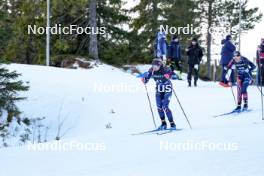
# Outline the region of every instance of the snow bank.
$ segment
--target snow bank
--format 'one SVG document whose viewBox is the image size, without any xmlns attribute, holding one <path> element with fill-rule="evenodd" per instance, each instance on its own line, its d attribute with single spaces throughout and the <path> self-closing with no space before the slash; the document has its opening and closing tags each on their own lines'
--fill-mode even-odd
<svg viewBox="0 0 264 176">
<path fill-rule="evenodd" d="M 45 123 L 50 126 L 49 141 L 46 146 L 39 145 L 38 150 L 34 150 L 28 146 L 4 148 L 0 149 L 1 160 L 0 165 L 2 166 L 1 175 L 15 176 L 44 175 L 55 176 L 59 175 L 68 176 L 80 176 L 84 175 L 101 176 L 109 175 L 118 176 L 125 175 L 138 176 L 155 175 L 222 176 L 230 175 L 235 176 L 249 175 L 262 176 L 264 171 L 262 164 L 264 160 L 264 149 L 263 133 L 264 127 L 261 121 L 260 97 L 256 87 L 249 87 L 249 105 L 253 112 L 219 118 L 213 118 L 213 116 L 233 109 L 235 105 L 230 90 L 219 87 L 216 83 L 199 82 L 199 88 L 188 88 L 186 81 L 173 81 L 173 85 L 191 122 L 194 129 L 190 130 L 175 98 L 172 97 L 170 106 L 173 112 L 177 127 L 184 130 L 160 136 L 154 134 L 137 136 L 131 136 L 132 133 L 154 129 L 144 88 L 138 78 L 111 66 L 105 65 L 89 70 L 71 70 L 38 66 L 33 66 L 12 64 L 7 67 L 23 74 L 22 79 L 29 82 L 31 89 L 25 95 L 29 99 L 18 104 L 23 111 L 24 116 L 35 117 L 46 117 Z M 60 142 L 53 141 L 57 132 L 58 118 L 66 119 L 62 129 L 67 131 Z M 159 122 L 155 107 L 154 84 L 152 80 L 148 85 L 157 124 Z M 149 67 L 140 67 L 143 71 Z"/>
</svg>

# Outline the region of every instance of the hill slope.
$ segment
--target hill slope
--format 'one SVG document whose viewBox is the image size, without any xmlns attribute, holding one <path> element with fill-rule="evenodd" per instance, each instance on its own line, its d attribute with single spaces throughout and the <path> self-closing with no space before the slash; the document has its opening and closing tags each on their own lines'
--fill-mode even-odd
<svg viewBox="0 0 264 176">
<path fill-rule="evenodd" d="M 252 112 L 218 118 L 212 116 L 232 110 L 235 106 L 230 90 L 219 87 L 216 83 L 210 83 L 200 82 L 198 88 L 188 88 L 185 81 L 173 81 L 174 87 L 193 126 L 193 130 L 190 130 L 174 96 L 170 106 L 173 112 L 177 127 L 184 130 L 164 135 L 158 135 L 154 134 L 134 136 L 130 134 L 153 129 L 153 124 L 144 87 L 137 77 L 110 66 L 105 65 L 89 70 L 72 70 L 13 64 L 7 67 L 23 74 L 22 79 L 29 82 L 31 89 L 25 94 L 29 99 L 18 104 L 26 117 L 46 117 L 45 123 L 51 128 L 48 135 L 49 140 L 55 139 L 59 116 L 65 120 L 62 130 L 67 132 L 59 144 L 66 145 L 74 143 L 79 145 L 66 150 L 50 147 L 59 143 L 52 141 L 48 142 L 49 149 L 44 149 L 39 145 L 41 150 L 35 151 L 27 146 L 0 149 L 1 164 L 1 175 L 16 176 L 14 175 L 26 176 L 30 175 L 47 176 L 61 175 L 66 176 L 80 176 L 89 175 L 96 176 L 107 175 L 120 176 L 126 175 L 130 176 L 165 175 L 209 176 L 213 175 L 220 176 L 230 175 L 234 176 L 251 175 L 259 176 L 263 175 L 264 147 L 263 135 L 264 125 L 261 121 L 260 99 L 258 90 L 254 87 L 249 87 L 249 104 Z M 159 122 L 155 107 L 154 86 L 154 80 L 148 86 L 157 124 Z M 87 145 L 84 151 L 83 145 Z"/>
</svg>

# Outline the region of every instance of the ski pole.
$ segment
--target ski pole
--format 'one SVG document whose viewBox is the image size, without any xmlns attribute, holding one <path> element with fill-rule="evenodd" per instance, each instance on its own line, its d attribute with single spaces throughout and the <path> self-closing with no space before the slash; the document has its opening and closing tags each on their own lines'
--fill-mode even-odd
<svg viewBox="0 0 264 176">
<path fill-rule="evenodd" d="M 178 102 L 181 109 L 188 123 L 191 130 L 192 130 L 192 127 L 188 118 L 184 110 L 178 97 L 173 87 L 172 86 L 172 90 L 177 100 L 177 102 Z"/>
<path fill-rule="evenodd" d="M 155 120 L 153 111 L 152 106 L 149 95 L 148 90 L 146 84 L 144 84 L 147 96 L 149 104 L 150 110 L 152 115 L 152 119 L 156 130 L 156 128 L 157 128 Z"/>
<path fill-rule="evenodd" d="M 239 82 L 237 84 L 237 99 L 242 98 L 242 84 L 243 83 Z"/>
<path fill-rule="evenodd" d="M 230 88 L 231 88 L 231 90 L 235 104 L 236 104 L 236 100 L 233 88 L 232 84 Z"/>
<path fill-rule="evenodd" d="M 261 71 L 260 72 L 260 83 L 261 89 L 260 87 L 261 97 L 261 104 L 262 108 L 261 106 L 262 112 L 262 120 L 264 120 L 264 116 L 263 101 L 263 95 L 262 97 L 263 93 L 263 79 L 262 81 L 263 77 L 263 69 L 264 68 L 260 67 Z"/>
<path fill-rule="evenodd" d="M 236 98 L 235 98 L 235 94 L 234 94 L 233 85 L 230 86 L 231 92 L 232 92 L 232 95 L 236 106 Z M 233 78 L 232 71 L 229 77 L 229 81 L 228 82 L 231 82 L 231 78 L 230 77 L 232 77 Z M 233 70 L 232 70 L 233 71 Z M 228 74 L 228 73 L 227 73 Z"/>
<path fill-rule="evenodd" d="M 263 89 L 258 86 L 260 85 L 256 85 L 256 86 L 263 97 L 264 95 L 263 90 L 260 89 Z M 252 76 L 248 73 L 251 79 L 254 80 Z M 261 80 L 261 84 L 263 84 L 262 82 Z M 260 72 L 260 74 L 261 74 L 261 73 Z M 262 77 L 262 76 L 261 75 L 261 77 Z M 261 86 L 262 86 L 263 85 L 261 85 Z"/>
<path fill-rule="evenodd" d="M 262 77 L 263 72 L 263 68 L 261 66 L 260 70 L 261 68 L 260 73 L 260 87 L 261 85 L 260 89 L 258 84 L 257 87 L 260 92 L 261 96 L 261 104 L 262 108 L 261 106 L 262 112 L 262 120 L 264 120 L 264 113 L 263 104 L 264 106 L 263 99 L 263 95 L 264 97 L 263 92 L 263 84 L 262 86 L 263 82 L 263 79 L 262 81 L 263 75 Z M 252 77 L 248 72 L 248 76 L 249 75 L 252 80 L 253 78 Z"/>
</svg>

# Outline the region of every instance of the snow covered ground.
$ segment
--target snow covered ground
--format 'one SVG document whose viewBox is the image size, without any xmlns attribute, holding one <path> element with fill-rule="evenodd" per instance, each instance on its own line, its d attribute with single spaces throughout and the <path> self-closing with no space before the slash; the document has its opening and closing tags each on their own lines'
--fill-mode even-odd
<svg viewBox="0 0 264 176">
<path fill-rule="evenodd" d="M 0 175 L 7 176 L 103 176 L 150 176 L 167 175 L 202 176 L 251 176 L 263 176 L 264 170 L 264 124 L 261 120 L 261 110 L 259 93 L 256 87 L 249 87 L 249 106 L 253 111 L 247 113 L 218 118 L 212 116 L 231 111 L 235 106 L 230 89 L 221 88 L 215 83 L 199 82 L 199 88 L 188 88 L 185 81 L 173 81 L 174 87 L 191 122 L 194 130 L 190 130 L 174 96 L 170 106 L 173 112 L 177 127 L 184 130 L 164 135 L 151 134 L 134 136 L 130 134 L 153 129 L 153 124 L 144 87 L 136 76 L 124 72 L 116 68 L 106 65 L 89 70 L 73 70 L 13 64 L 6 66 L 12 70 L 16 70 L 23 74 L 22 79 L 29 82 L 31 87 L 29 92 L 24 94 L 29 98 L 19 104 L 25 117 L 46 117 L 45 122 L 50 127 L 48 138 L 50 142 L 33 146 L 13 147 L 0 149 L 1 165 Z M 157 124 L 159 121 L 155 106 L 154 87 L 154 81 L 151 81 L 148 86 Z M 58 117 L 65 120 L 61 131 L 65 134 L 60 142 L 55 142 L 58 123 Z M 143 65 L 141 69 L 147 69 Z"/>
</svg>

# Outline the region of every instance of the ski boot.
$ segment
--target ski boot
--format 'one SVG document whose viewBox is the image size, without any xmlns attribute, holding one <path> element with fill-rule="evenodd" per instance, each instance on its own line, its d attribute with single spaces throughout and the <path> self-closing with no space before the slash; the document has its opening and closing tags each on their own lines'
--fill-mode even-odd
<svg viewBox="0 0 264 176">
<path fill-rule="evenodd" d="M 233 110 L 234 114 L 235 112 L 239 113 L 241 110 L 241 105 L 239 105 Z"/>
<path fill-rule="evenodd" d="M 191 87 L 191 81 L 188 81 L 188 87 Z"/>
<path fill-rule="evenodd" d="M 174 121 L 170 122 L 171 129 L 170 127 L 171 130 L 176 130 L 176 123 L 175 125 Z"/>
<path fill-rule="evenodd" d="M 158 127 L 158 130 L 166 130 L 167 128 L 167 124 L 165 120 L 162 120 L 162 124 Z"/>
<path fill-rule="evenodd" d="M 194 86 L 197 87 L 197 81 L 194 81 Z"/>
<path fill-rule="evenodd" d="M 248 104 L 246 102 L 243 107 L 242 111 L 247 111 L 248 109 Z"/>
</svg>

